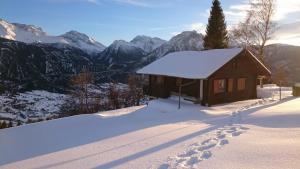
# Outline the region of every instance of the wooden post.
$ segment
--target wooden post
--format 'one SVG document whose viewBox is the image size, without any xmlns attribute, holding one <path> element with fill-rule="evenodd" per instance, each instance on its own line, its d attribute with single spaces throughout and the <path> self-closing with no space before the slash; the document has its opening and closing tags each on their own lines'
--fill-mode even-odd
<svg viewBox="0 0 300 169">
<path fill-rule="evenodd" d="M 179 87 L 179 96 L 178 105 L 178 109 L 182 108 L 181 107 L 181 97 L 182 83 L 182 79 L 178 79 L 177 84 Z"/>
<path fill-rule="evenodd" d="M 281 85 L 282 82 L 280 80 L 279 84 L 279 88 L 280 100 L 282 99 L 282 92 L 281 88 L 282 84 Z"/>
<path fill-rule="evenodd" d="M 260 77 L 259 81 L 260 79 L 260 88 L 263 88 L 263 77 Z"/>
<path fill-rule="evenodd" d="M 203 80 L 200 80 L 200 88 L 199 92 L 200 90 L 199 97 L 199 102 L 201 103 L 203 99 Z"/>
<path fill-rule="evenodd" d="M 179 91 L 179 98 L 178 109 L 182 108 L 181 107 L 181 90 L 182 86 L 180 84 Z"/>
</svg>

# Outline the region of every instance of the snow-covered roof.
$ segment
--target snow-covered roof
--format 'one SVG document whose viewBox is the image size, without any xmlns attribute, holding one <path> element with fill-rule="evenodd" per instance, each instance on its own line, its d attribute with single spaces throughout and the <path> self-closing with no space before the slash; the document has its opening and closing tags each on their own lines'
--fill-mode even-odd
<svg viewBox="0 0 300 169">
<path fill-rule="evenodd" d="M 218 49 L 202 51 L 186 51 L 171 53 L 141 69 L 136 73 L 142 74 L 161 75 L 168 76 L 185 78 L 194 79 L 203 79 L 207 78 L 216 71 L 228 62 L 233 58 L 243 51 L 243 48 L 233 48 L 231 49 Z"/>
</svg>

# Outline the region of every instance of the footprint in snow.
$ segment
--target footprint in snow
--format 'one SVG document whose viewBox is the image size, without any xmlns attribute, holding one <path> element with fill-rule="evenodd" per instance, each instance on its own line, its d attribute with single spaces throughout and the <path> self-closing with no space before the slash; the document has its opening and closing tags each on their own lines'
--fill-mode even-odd
<svg viewBox="0 0 300 169">
<path fill-rule="evenodd" d="M 225 144 L 229 144 L 229 140 L 226 139 L 226 137 L 234 137 L 238 136 L 242 134 L 247 130 L 249 130 L 249 128 L 241 126 L 242 125 L 230 125 L 219 129 L 214 133 L 210 137 L 210 138 L 198 143 L 191 144 L 189 150 L 182 154 L 169 158 L 168 162 L 166 164 L 162 164 L 158 169 L 189 168 L 193 168 L 197 167 L 197 164 L 204 160 L 205 160 L 209 159 L 212 155 L 211 149 L 215 147 L 221 147 L 227 145 Z"/>
<path fill-rule="evenodd" d="M 198 153 L 197 151 L 192 149 L 193 150 L 190 150 L 183 154 L 177 156 L 180 157 L 189 157 L 195 154 L 199 154 Z"/>
<path fill-rule="evenodd" d="M 221 141 L 217 144 L 220 146 L 223 146 L 230 143 L 229 142 L 227 139 L 222 139 L 224 140 L 219 140 Z"/>
<path fill-rule="evenodd" d="M 217 134 L 217 139 L 224 139 L 226 136 L 226 134 Z"/>
<path fill-rule="evenodd" d="M 204 159 L 207 159 L 211 157 L 212 155 L 213 154 L 209 151 L 204 151 L 202 155 L 200 156 Z"/>
<path fill-rule="evenodd" d="M 237 131 L 232 133 L 232 137 L 235 137 L 240 135 L 244 132 L 240 131 Z"/>
<path fill-rule="evenodd" d="M 190 166 L 194 166 L 192 165 L 199 163 L 201 160 L 197 157 L 191 157 L 187 162 L 186 164 Z"/>
</svg>

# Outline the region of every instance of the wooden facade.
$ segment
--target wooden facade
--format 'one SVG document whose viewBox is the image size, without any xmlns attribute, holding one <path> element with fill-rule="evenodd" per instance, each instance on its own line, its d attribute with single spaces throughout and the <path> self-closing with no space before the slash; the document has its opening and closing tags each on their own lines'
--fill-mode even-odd
<svg viewBox="0 0 300 169">
<path fill-rule="evenodd" d="M 175 77 L 154 75 L 149 75 L 149 95 L 156 97 L 165 98 L 169 97 L 173 94 L 179 93 L 179 86 L 180 86 L 178 81 L 182 80 L 181 84 L 188 84 L 185 86 L 183 86 L 181 92 L 183 97 L 189 98 L 193 98 L 197 102 L 208 106 L 216 104 L 231 102 L 249 99 L 253 99 L 257 98 L 257 92 L 256 90 L 258 77 L 263 76 L 270 76 L 270 72 L 255 58 L 247 50 L 243 50 L 241 53 L 232 59 L 213 73 L 206 79 L 187 79 Z"/>
</svg>

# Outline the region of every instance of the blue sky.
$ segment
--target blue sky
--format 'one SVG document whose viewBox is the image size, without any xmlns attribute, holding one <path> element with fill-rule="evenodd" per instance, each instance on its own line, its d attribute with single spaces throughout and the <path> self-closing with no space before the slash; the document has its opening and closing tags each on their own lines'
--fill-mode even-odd
<svg viewBox="0 0 300 169">
<path fill-rule="evenodd" d="M 208 18 L 208 14 L 211 4 L 211 0 L 1 0 L 0 11 L 0 17 L 10 22 L 15 22 L 36 25 L 42 27 L 44 31 L 51 35 L 59 35 L 71 30 L 76 30 L 87 34 L 103 44 L 108 45 L 118 39 L 123 39 L 129 41 L 137 35 L 145 35 L 159 37 L 168 40 L 176 34 L 186 30 L 196 30 L 203 33 Z M 282 26 L 278 33 L 287 39 L 282 38 L 275 40 L 277 42 L 297 44 L 300 36 L 300 20 L 298 19 L 300 15 L 300 2 L 295 2 L 292 0 L 278 0 L 278 6 L 280 6 L 275 18 Z M 226 20 L 230 28 L 233 24 L 234 25 L 244 17 L 244 10 L 248 0 L 221 0 L 222 5 L 226 16 Z M 294 30 L 284 30 L 291 27 L 285 27 L 285 24 L 294 24 Z"/>
</svg>

